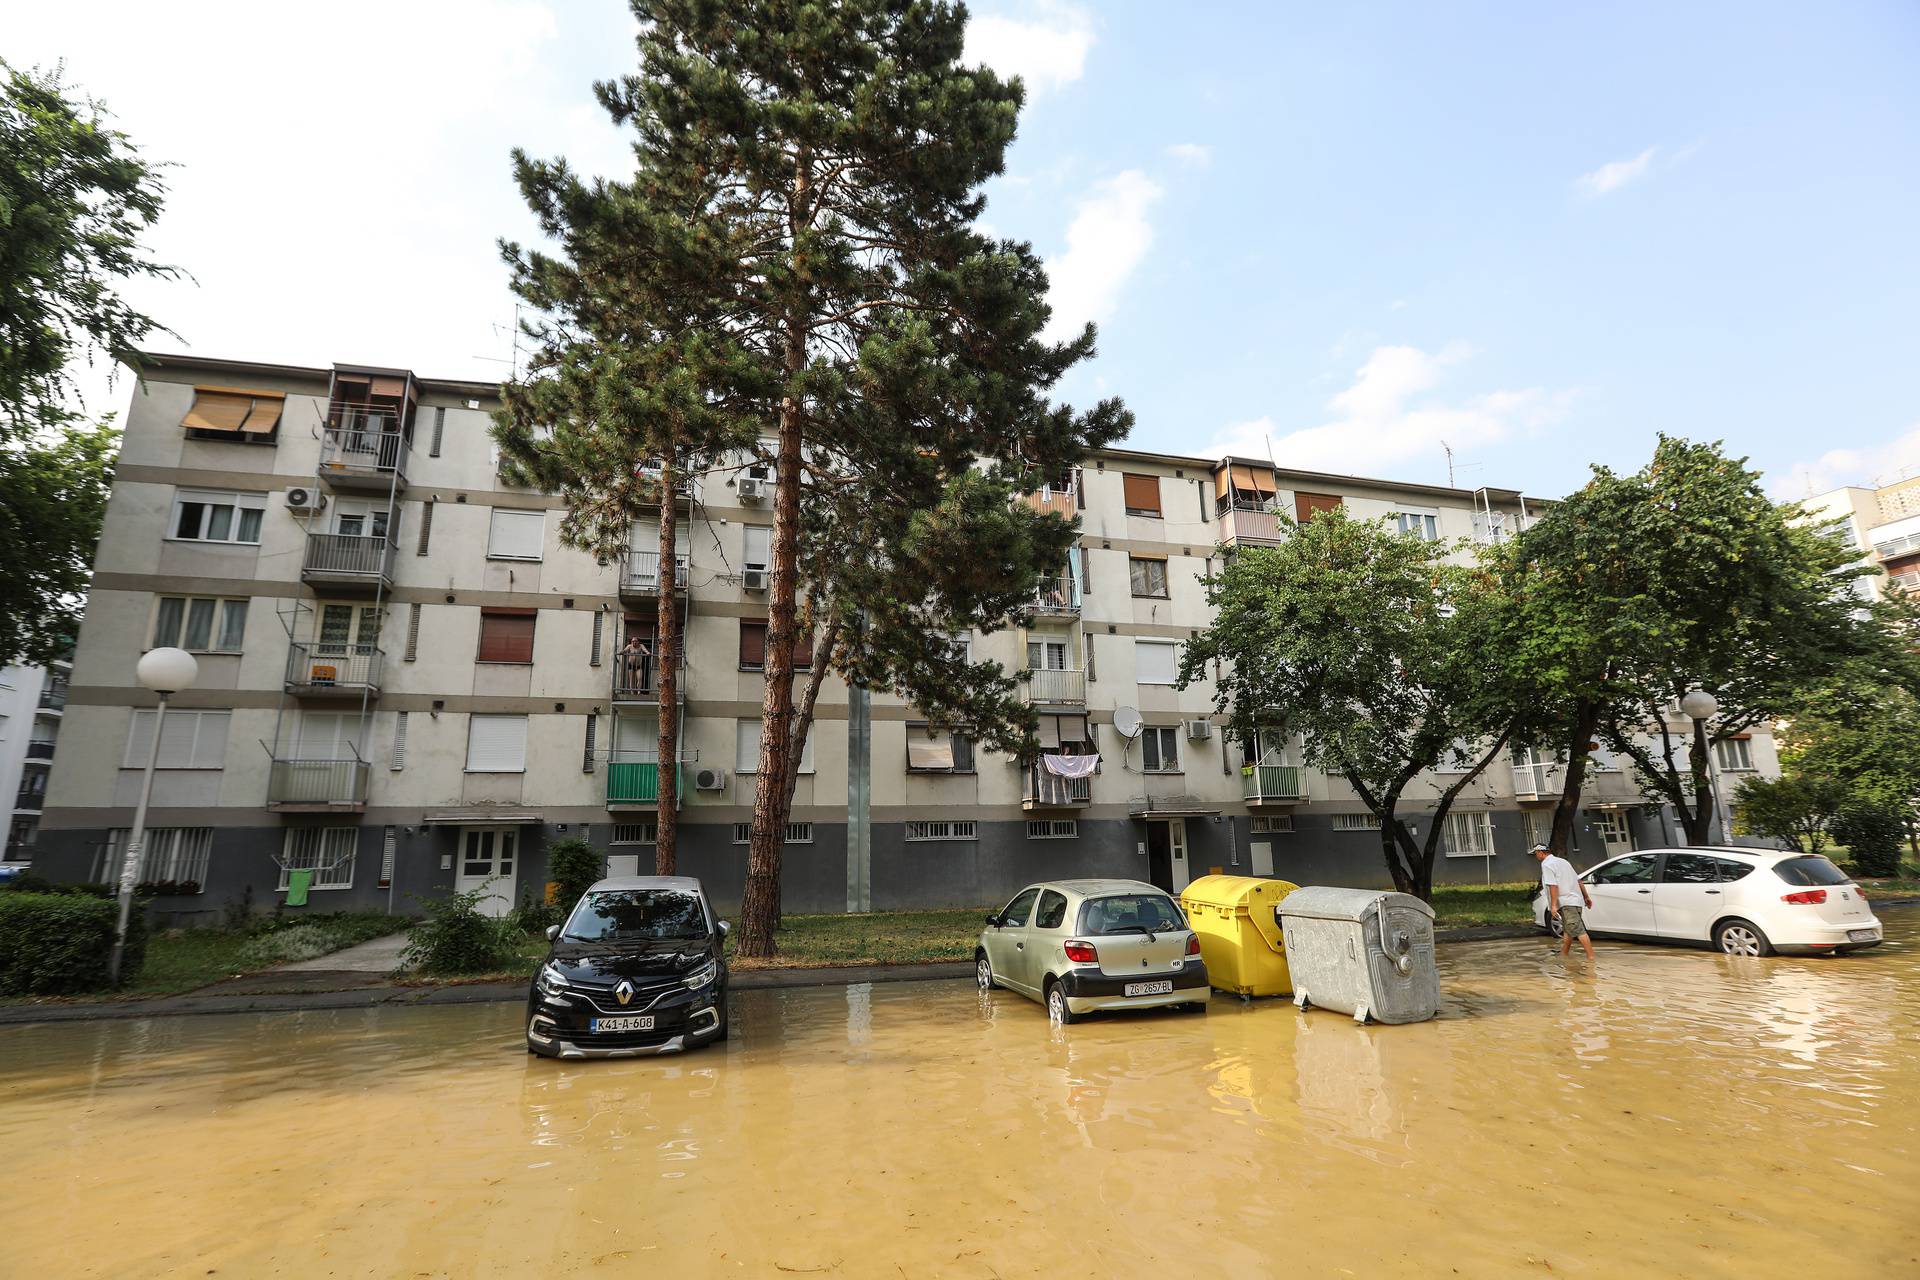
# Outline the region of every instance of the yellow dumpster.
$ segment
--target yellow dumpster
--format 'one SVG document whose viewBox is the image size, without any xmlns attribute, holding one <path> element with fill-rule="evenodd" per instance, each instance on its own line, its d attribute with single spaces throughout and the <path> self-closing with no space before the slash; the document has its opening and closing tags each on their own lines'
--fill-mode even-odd
<svg viewBox="0 0 1920 1280">
<path fill-rule="evenodd" d="M 1274 908 L 1299 886 L 1279 879 L 1225 875 L 1206 875 L 1191 882 L 1181 895 L 1181 905 L 1198 938 L 1212 988 L 1244 996 L 1272 996 L 1292 991 L 1282 930 Z"/>
</svg>

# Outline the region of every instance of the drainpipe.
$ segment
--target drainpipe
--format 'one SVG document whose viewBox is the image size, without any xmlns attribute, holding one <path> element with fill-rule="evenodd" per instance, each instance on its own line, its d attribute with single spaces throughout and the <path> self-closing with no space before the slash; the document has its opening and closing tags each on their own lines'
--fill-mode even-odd
<svg viewBox="0 0 1920 1280">
<path fill-rule="evenodd" d="M 862 684 L 851 683 L 848 690 L 847 875 L 846 909 L 850 914 L 872 911 L 871 878 L 871 757 L 870 690 Z"/>
</svg>

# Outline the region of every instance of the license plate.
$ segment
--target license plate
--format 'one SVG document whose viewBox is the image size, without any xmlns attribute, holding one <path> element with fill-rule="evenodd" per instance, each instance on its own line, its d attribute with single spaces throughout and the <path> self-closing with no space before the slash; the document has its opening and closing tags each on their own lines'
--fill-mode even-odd
<svg viewBox="0 0 1920 1280">
<path fill-rule="evenodd" d="M 1171 980 L 1127 983 L 1123 991 L 1126 997 L 1168 994 L 1172 992 L 1173 986 Z"/>
<path fill-rule="evenodd" d="M 1848 930 L 1848 937 L 1850 941 L 1867 941 L 1877 939 L 1880 935 L 1879 929 L 1870 928 Z"/>
<path fill-rule="evenodd" d="M 590 1031 L 594 1033 L 611 1033 L 649 1031 L 654 1029 L 655 1020 L 654 1016 L 620 1016 L 595 1018 L 590 1020 Z"/>
</svg>

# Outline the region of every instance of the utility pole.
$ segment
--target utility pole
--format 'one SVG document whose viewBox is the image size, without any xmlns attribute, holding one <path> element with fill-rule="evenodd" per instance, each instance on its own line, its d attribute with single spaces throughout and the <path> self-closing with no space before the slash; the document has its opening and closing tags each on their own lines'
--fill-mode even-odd
<svg viewBox="0 0 1920 1280">
<path fill-rule="evenodd" d="M 848 742 L 847 910 L 850 914 L 872 911 L 870 802 L 871 798 L 871 755 L 870 690 L 861 683 L 849 683 Z"/>
</svg>

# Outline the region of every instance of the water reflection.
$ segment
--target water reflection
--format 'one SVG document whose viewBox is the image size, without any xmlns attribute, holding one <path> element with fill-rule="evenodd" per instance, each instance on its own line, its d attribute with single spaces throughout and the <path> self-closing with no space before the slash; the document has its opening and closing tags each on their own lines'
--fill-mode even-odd
<svg viewBox="0 0 1920 1280">
<path fill-rule="evenodd" d="M 1626 1274 L 1700 1270 L 1752 1276 L 1838 1269 L 1860 1274 L 1912 1273 L 1917 1238 L 1907 1215 L 1886 1212 L 1920 1173 L 1920 1130 L 1906 1101 L 1920 1085 L 1920 976 L 1912 914 L 1892 913 L 1888 948 L 1847 960 L 1731 960 L 1700 952 L 1605 946 L 1597 974 L 1531 940 L 1442 948 L 1443 1016 L 1419 1027 L 1361 1027 L 1336 1014 L 1217 998 L 1206 1017 L 1166 1013 L 1053 1028 L 1033 1002 L 956 982 L 738 993 L 728 1043 L 677 1059 L 571 1064 L 527 1058 L 512 1004 L 82 1024 L 0 1031 L 0 1144 L 10 1176 L 7 1274 L 461 1274 L 840 1270 L 848 1274 L 1054 1274 L 1061 1221 L 1075 1224 L 1074 1266 L 1118 1273 L 1271 1273 L 1282 1240 L 1288 1269 L 1317 1273 Z"/>
</svg>

